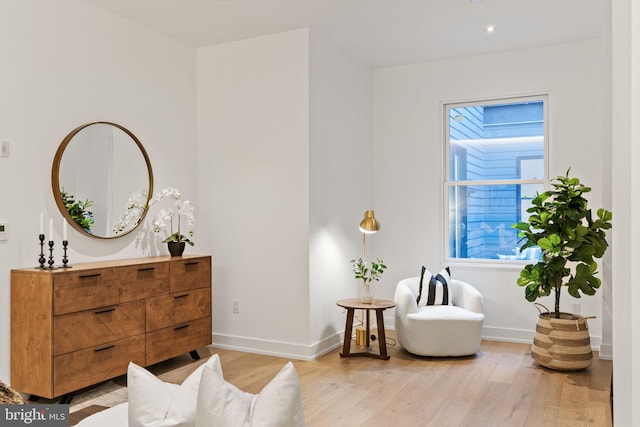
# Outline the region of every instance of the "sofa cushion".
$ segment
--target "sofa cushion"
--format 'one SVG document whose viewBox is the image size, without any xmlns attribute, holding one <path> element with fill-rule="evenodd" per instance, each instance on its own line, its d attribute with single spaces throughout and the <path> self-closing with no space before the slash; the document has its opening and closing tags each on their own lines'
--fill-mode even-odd
<svg viewBox="0 0 640 427">
<path fill-rule="evenodd" d="M 427 268 L 423 266 L 422 269 L 419 288 L 419 292 L 417 302 L 418 306 L 437 305 L 451 305 L 452 303 L 451 287 L 449 286 L 450 280 L 450 272 L 449 267 L 447 267 L 434 276 Z"/>
<path fill-rule="evenodd" d="M 128 413 L 129 427 L 191 427 L 195 426 L 197 398 L 203 371 L 208 368 L 222 377 L 222 371 L 218 354 L 211 357 L 184 380 L 181 385 L 164 382 L 147 370 L 133 363 L 129 364 L 127 380 L 128 390 Z"/>
<path fill-rule="evenodd" d="M 416 313 L 407 314 L 407 318 L 413 320 L 436 320 L 445 322 L 456 321 L 482 321 L 485 316 L 481 313 L 476 313 L 460 307 L 454 306 L 447 306 L 442 305 L 438 306 L 428 306 L 420 307 Z"/>
<path fill-rule="evenodd" d="M 288 362 L 281 370 L 263 389 L 259 394 L 255 395 L 243 391 L 223 379 L 221 373 L 208 367 L 203 371 L 198 398 L 197 408 L 196 427 L 258 427 L 262 426 L 295 427 L 303 427 L 305 424 L 298 376 L 292 363 Z"/>
<path fill-rule="evenodd" d="M 114 427 L 112 426 L 124 427 L 128 426 L 128 402 L 124 402 L 96 413 L 82 420 L 74 426 L 79 427 Z"/>
</svg>

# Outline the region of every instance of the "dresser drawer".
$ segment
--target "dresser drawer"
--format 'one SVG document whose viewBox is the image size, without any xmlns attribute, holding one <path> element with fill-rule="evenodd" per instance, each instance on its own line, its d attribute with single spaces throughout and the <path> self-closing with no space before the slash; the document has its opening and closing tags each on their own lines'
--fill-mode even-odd
<svg viewBox="0 0 640 427">
<path fill-rule="evenodd" d="M 157 263 L 140 265 L 136 266 L 124 267 L 119 270 L 119 284 L 120 302 L 132 301 L 165 294 L 169 293 L 169 263 Z"/>
<path fill-rule="evenodd" d="M 119 298 L 117 282 L 117 274 L 114 269 L 102 269 L 98 270 L 86 270 L 75 273 L 63 274 L 55 276 L 53 284 L 54 294 L 54 314 L 57 315 L 111 305 L 115 305 L 119 302 Z"/>
<path fill-rule="evenodd" d="M 212 332 L 211 316 L 195 320 L 178 325 L 146 333 L 146 364 L 150 365 L 158 362 L 211 344 L 212 336 Z"/>
<path fill-rule="evenodd" d="M 181 259 L 172 259 L 170 263 L 170 292 L 174 293 L 192 289 L 207 287 L 211 287 L 211 270 L 210 257 L 199 257 L 201 258 Z"/>
<path fill-rule="evenodd" d="M 106 344 L 54 357 L 54 395 L 59 396 L 118 376 L 127 372 L 129 361 L 144 366 L 145 364 L 145 335 L 141 334 L 136 336 Z"/>
<path fill-rule="evenodd" d="M 159 297 L 151 298 L 146 301 L 146 330 L 150 331 L 180 324 L 195 319 L 207 316 L 211 316 L 211 288 L 203 288 Z"/>
<path fill-rule="evenodd" d="M 115 306 L 98 308 L 86 311 L 62 315 L 54 317 L 54 336 L 53 343 L 54 356 L 115 341 L 132 336 L 141 334 L 145 332 L 145 306 L 144 301 L 135 301 Z"/>
</svg>

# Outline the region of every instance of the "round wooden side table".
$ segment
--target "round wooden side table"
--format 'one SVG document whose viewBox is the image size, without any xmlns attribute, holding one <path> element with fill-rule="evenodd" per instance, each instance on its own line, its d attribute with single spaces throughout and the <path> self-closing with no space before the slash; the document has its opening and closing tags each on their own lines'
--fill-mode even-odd
<svg viewBox="0 0 640 427">
<path fill-rule="evenodd" d="M 395 302 L 390 300 L 378 299 L 373 299 L 371 303 L 364 303 L 358 298 L 340 300 L 336 302 L 337 305 L 346 309 L 347 313 L 344 337 L 343 349 L 339 356 L 344 357 L 349 357 L 364 356 L 387 360 L 391 357 L 387 353 L 385 332 L 384 328 L 383 311 L 386 309 L 395 307 Z M 356 309 L 361 310 L 366 310 L 366 340 L 365 345 L 366 351 L 350 353 L 351 339 L 351 333 L 353 326 L 354 313 Z M 375 309 L 379 339 L 379 354 L 369 351 L 370 343 L 370 332 L 369 311 Z"/>
</svg>

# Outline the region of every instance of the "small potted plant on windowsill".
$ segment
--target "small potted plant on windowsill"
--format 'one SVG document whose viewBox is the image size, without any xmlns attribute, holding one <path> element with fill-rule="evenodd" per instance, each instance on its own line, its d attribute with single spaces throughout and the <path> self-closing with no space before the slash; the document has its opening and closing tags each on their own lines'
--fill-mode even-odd
<svg viewBox="0 0 640 427">
<path fill-rule="evenodd" d="M 161 209 L 154 219 L 153 226 L 153 231 L 159 233 L 167 228 L 167 222 L 169 225 L 169 230 L 166 238 L 162 242 L 167 244 L 171 256 L 181 256 L 184 250 L 186 243 L 193 247 L 194 243 L 189 237 L 193 238 L 194 232 L 195 218 L 193 212 L 194 208 L 189 201 L 182 201 L 180 191 L 170 187 L 162 190 L 150 200 L 149 207 L 170 196 L 174 201 L 173 209 Z M 182 234 L 181 227 L 181 219 L 186 219 L 187 231 L 187 235 Z M 176 231 L 174 231 L 174 218 L 175 216 L 177 226 Z"/>
<path fill-rule="evenodd" d="M 379 281 L 384 271 L 387 267 L 381 258 L 377 258 L 375 262 L 372 262 L 370 268 L 367 261 L 363 258 L 359 258 L 351 261 L 353 267 L 353 271 L 356 279 L 362 280 L 361 299 L 362 303 L 370 304 L 373 299 L 373 293 L 371 287 L 371 283 L 374 281 Z"/>
<path fill-rule="evenodd" d="M 531 214 L 528 220 L 512 225 L 519 230 L 522 242 L 521 251 L 536 246 L 542 250 L 541 258 L 534 264 L 528 264 L 521 271 L 516 284 L 525 288 L 525 298 L 531 302 L 554 293 L 555 303 L 553 312 L 540 313 L 536 335 L 532 349 L 532 356 L 540 365 L 555 369 L 570 370 L 583 369 L 590 366 L 592 357 L 586 318 L 573 314 L 560 312 L 560 298 L 563 286 L 567 288 L 569 294 L 576 298 L 586 295 L 594 295 L 602 282 L 597 276 L 597 264 L 595 260 L 603 257 L 608 246 L 605 230 L 611 228 L 612 213 L 604 209 L 597 209 L 597 219 L 593 218 L 588 202 L 583 195 L 591 191 L 576 178 L 569 176 L 570 168 L 564 176 L 559 176 L 551 182 L 553 189 L 536 195 L 532 201 L 532 206 L 527 211 Z M 561 330 L 563 338 L 551 337 L 551 330 Z M 579 338 L 565 338 L 570 330 L 577 331 Z M 581 354 L 576 354 L 576 342 L 583 342 Z"/>
</svg>

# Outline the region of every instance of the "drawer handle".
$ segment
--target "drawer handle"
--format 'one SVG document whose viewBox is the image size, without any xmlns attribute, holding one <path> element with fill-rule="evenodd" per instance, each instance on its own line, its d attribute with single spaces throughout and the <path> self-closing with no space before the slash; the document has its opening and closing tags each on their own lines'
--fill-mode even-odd
<svg viewBox="0 0 640 427">
<path fill-rule="evenodd" d="M 93 312 L 96 314 L 100 314 L 110 312 L 112 312 L 116 310 L 116 308 L 109 308 L 107 309 L 100 310 Z"/>
<path fill-rule="evenodd" d="M 155 270 L 155 267 L 149 267 L 145 268 L 139 268 L 138 271 L 146 271 Z"/>
<path fill-rule="evenodd" d="M 94 349 L 95 352 L 99 352 L 105 350 L 110 349 L 115 347 L 115 344 L 110 344 L 112 345 L 108 345 L 98 348 Z"/>
<path fill-rule="evenodd" d="M 80 279 L 84 279 L 89 278 L 102 276 L 101 275 L 100 273 L 95 273 L 97 274 L 81 275 L 79 277 Z"/>
<path fill-rule="evenodd" d="M 189 262 L 185 262 L 185 265 L 196 265 L 200 263 L 197 261 L 191 261 Z"/>
<path fill-rule="evenodd" d="M 189 324 L 185 324 L 185 325 L 178 326 L 174 328 L 174 331 L 178 331 L 179 330 L 184 329 L 190 326 Z"/>
<path fill-rule="evenodd" d="M 186 294 L 175 295 L 174 298 L 175 299 L 181 298 L 189 296 L 189 293 L 184 293 Z"/>
</svg>

